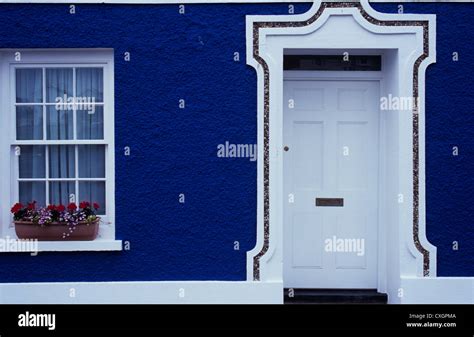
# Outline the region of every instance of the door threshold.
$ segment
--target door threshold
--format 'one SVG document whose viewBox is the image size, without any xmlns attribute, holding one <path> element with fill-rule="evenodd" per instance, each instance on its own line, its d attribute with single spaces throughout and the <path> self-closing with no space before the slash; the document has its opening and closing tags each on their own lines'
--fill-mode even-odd
<svg viewBox="0 0 474 337">
<path fill-rule="evenodd" d="M 387 304 L 388 298 L 387 294 L 383 293 L 379 293 L 376 289 L 323 289 L 291 288 L 293 289 L 284 288 L 284 303 L 287 304 Z"/>
</svg>

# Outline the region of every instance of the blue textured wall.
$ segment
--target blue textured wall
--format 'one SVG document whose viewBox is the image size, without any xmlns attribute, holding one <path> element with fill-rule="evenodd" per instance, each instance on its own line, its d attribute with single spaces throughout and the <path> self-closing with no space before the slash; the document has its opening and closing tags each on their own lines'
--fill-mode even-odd
<svg viewBox="0 0 474 337">
<path fill-rule="evenodd" d="M 67 5 L 0 5 L 0 48 L 77 48 L 106 47 L 115 49 L 116 184 L 117 238 L 131 241 L 131 250 L 120 252 L 40 253 L 36 258 L 21 254 L 0 254 L 0 282 L 142 280 L 245 280 L 245 252 L 254 246 L 256 223 L 256 164 L 245 159 L 224 159 L 216 157 L 216 145 L 228 141 L 235 143 L 256 143 L 256 74 L 245 62 L 245 14 L 288 14 L 287 4 L 260 5 L 186 5 L 186 15 L 179 15 L 177 5 L 145 6 L 133 5 L 76 5 L 76 15 L 69 14 Z M 405 12 L 438 13 L 438 63 L 429 69 L 427 80 L 427 219 L 429 240 L 438 247 L 438 274 L 444 276 L 474 275 L 474 228 L 470 220 L 473 201 L 474 178 L 469 174 L 473 167 L 474 99 L 470 94 L 474 69 L 468 60 L 474 53 L 472 42 L 474 6 L 466 4 L 406 4 Z M 378 4 L 376 8 L 390 13 L 396 10 L 396 4 Z M 452 51 L 460 52 L 460 61 L 455 63 L 450 60 Z M 451 157 L 451 147 L 460 146 L 460 156 Z M 307 11 L 309 4 L 296 5 L 296 13 Z M 122 156 L 124 146 L 131 146 L 131 157 Z M 451 251 L 452 240 L 459 241 L 460 251 Z M 186 204 L 178 204 L 179 193 L 186 193 Z M 131 51 L 131 63 L 123 60 L 124 51 Z M 186 109 L 177 109 L 180 98 L 186 99 Z M 240 52 L 242 59 L 238 63 L 233 61 L 234 51 Z M 233 250 L 234 241 L 240 241 L 240 251 Z"/>
<path fill-rule="evenodd" d="M 474 14 L 474 4 L 453 3 L 449 4 L 412 4 L 404 4 L 404 13 L 429 13 L 437 15 L 437 62 L 428 68 L 426 80 L 426 171 L 427 233 L 429 241 L 437 247 L 438 276 L 474 276 L 474 224 L 472 220 L 474 213 L 474 178 L 472 174 L 474 166 L 474 103 L 473 86 L 474 69 L 471 56 L 474 52 L 474 22 L 472 18 Z M 379 4 L 372 6 L 379 11 L 396 13 L 398 4 Z M 459 156 L 455 157 L 451 154 L 453 146 L 459 146 Z M 452 56 L 453 52 L 459 52 L 459 62 L 453 62 Z M 459 241 L 459 250 L 453 251 L 453 241 Z"/>
</svg>

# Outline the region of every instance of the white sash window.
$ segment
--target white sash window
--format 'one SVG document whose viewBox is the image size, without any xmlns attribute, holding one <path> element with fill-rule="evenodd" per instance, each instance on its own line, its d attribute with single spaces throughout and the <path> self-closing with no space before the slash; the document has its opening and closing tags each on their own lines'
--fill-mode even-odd
<svg viewBox="0 0 474 337">
<path fill-rule="evenodd" d="M 25 204 L 36 200 L 38 206 L 46 206 L 51 204 L 67 206 L 71 202 L 87 201 L 100 204 L 99 214 L 102 219 L 99 236 L 96 242 L 115 240 L 114 207 L 114 137 L 113 82 L 113 52 L 102 50 L 83 50 L 79 51 L 7 51 L 2 53 L 2 73 L 9 78 L 1 83 L 8 84 L 1 96 L 8 98 L 1 115 L 3 139 L 1 151 L 6 151 L 5 142 L 9 147 L 10 166 L 2 165 L 2 172 L 9 171 L 10 181 L 8 188 L 8 206 L 18 202 Z M 7 207 L 2 207 L 1 219 L 9 224 L 12 220 Z M 2 231 L 14 237 L 12 225 Z M 62 245 L 74 245 L 74 242 L 63 242 Z M 90 243 L 82 245 L 94 246 Z"/>
</svg>

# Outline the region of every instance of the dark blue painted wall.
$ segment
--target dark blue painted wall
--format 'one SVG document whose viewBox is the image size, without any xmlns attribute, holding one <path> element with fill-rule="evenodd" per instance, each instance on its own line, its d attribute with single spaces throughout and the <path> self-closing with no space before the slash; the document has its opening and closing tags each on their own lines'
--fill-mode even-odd
<svg viewBox="0 0 474 337">
<path fill-rule="evenodd" d="M 437 62 L 428 68 L 426 80 L 426 171 L 427 233 L 429 241 L 437 247 L 438 276 L 474 276 L 474 224 L 472 220 L 474 213 L 474 178 L 472 174 L 474 166 L 474 103 L 473 86 L 474 69 L 471 56 L 474 52 L 474 22 L 472 18 L 474 11 L 474 4 L 455 3 L 451 4 L 403 4 L 405 13 L 429 13 L 437 15 Z M 394 13 L 398 11 L 398 4 L 374 4 L 374 8 L 380 11 Z M 453 146 L 459 146 L 459 156 L 455 157 L 451 154 Z M 458 62 L 453 62 L 452 57 L 453 52 L 458 52 L 460 57 Z M 459 241 L 459 250 L 453 251 L 453 241 Z"/>
<path fill-rule="evenodd" d="M 287 4 L 260 5 L 186 5 L 186 15 L 179 15 L 177 5 L 146 6 L 132 5 L 76 5 L 76 15 L 69 14 L 67 5 L 0 5 L 0 48 L 77 48 L 106 47 L 115 49 L 116 186 L 117 238 L 131 241 L 131 250 L 120 252 L 40 253 L 36 258 L 21 254 L 0 254 L 0 282 L 143 280 L 245 280 L 245 252 L 254 246 L 256 225 L 256 164 L 246 159 L 224 159 L 216 157 L 216 145 L 228 141 L 235 143 L 256 143 L 256 73 L 245 63 L 245 14 L 288 14 Z M 474 6 L 466 4 L 405 4 L 405 12 L 438 13 L 438 63 L 429 69 L 427 81 L 427 218 L 429 239 L 438 247 L 438 274 L 444 276 L 474 276 L 474 227 L 470 220 L 473 201 L 474 178 L 469 174 L 473 167 L 474 99 L 470 94 L 474 70 L 469 59 L 474 53 L 472 42 Z M 378 4 L 376 8 L 390 13 L 397 9 L 396 4 Z M 451 157 L 451 149 L 455 144 L 461 149 L 458 157 Z M 451 62 L 452 51 L 460 52 L 460 62 Z M 309 4 L 298 4 L 296 13 L 307 11 Z M 186 100 L 186 109 L 178 109 L 178 101 L 181 97 Z M 186 204 L 177 203 L 179 193 L 185 193 Z M 235 50 L 241 53 L 241 62 L 232 61 Z M 131 157 L 125 157 L 122 150 L 126 146 L 131 147 Z M 131 52 L 131 62 L 125 62 L 122 55 L 127 51 Z M 453 240 L 459 241 L 459 251 L 452 251 L 451 246 Z M 240 241 L 240 251 L 234 251 L 234 241 Z"/>
</svg>

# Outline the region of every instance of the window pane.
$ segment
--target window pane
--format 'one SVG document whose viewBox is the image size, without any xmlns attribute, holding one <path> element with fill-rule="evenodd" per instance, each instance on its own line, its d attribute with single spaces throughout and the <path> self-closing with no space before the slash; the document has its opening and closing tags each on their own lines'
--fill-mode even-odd
<svg viewBox="0 0 474 337">
<path fill-rule="evenodd" d="M 16 106 L 16 124 L 17 140 L 43 140 L 43 111 L 41 106 Z"/>
<path fill-rule="evenodd" d="M 103 110 L 103 106 L 94 106 L 89 110 L 77 110 L 77 139 L 104 139 L 104 129 Z"/>
<path fill-rule="evenodd" d="M 73 68 L 46 68 L 46 96 L 47 102 L 52 103 L 67 103 L 68 98 L 73 98 Z"/>
<path fill-rule="evenodd" d="M 19 178 L 45 178 L 45 146 L 34 146 L 26 145 L 20 147 L 19 166 Z"/>
<path fill-rule="evenodd" d="M 47 121 L 47 140 L 66 140 L 73 139 L 73 111 L 65 109 L 68 106 L 61 106 L 61 109 L 58 110 L 56 106 L 48 106 L 46 115 Z"/>
<path fill-rule="evenodd" d="M 17 68 L 16 71 L 16 103 L 42 103 L 42 68 L 31 68 L 27 69 L 25 68 L 21 69 Z"/>
<path fill-rule="evenodd" d="M 97 214 L 106 214 L 105 191 L 105 182 L 79 182 L 79 201 L 87 201 L 91 203 L 91 204 L 95 202 L 99 204 L 100 208 Z"/>
<path fill-rule="evenodd" d="M 75 182 L 50 182 L 49 189 L 49 204 L 60 205 L 58 204 L 67 205 L 71 200 L 75 200 Z"/>
<path fill-rule="evenodd" d="M 105 178 L 105 145 L 78 145 L 79 175 L 80 178 Z"/>
<path fill-rule="evenodd" d="M 75 150 L 74 146 L 59 146 L 55 145 L 53 146 L 49 146 L 49 172 L 50 178 L 75 178 Z"/>
<path fill-rule="evenodd" d="M 45 186 L 45 182 L 19 182 L 19 201 L 25 205 L 30 202 L 36 201 L 38 207 L 46 206 L 46 201 L 45 199 L 46 195 Z"/>
<path fill-rule="evenodd" d="M 103 68 L 76 68 L 76 97 L 80 98 L 84 98 L 88 99 L 88 101 L 92 100 L 96 102 L 103 102 Z"/>
</svg>

